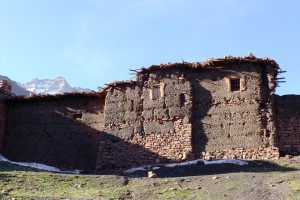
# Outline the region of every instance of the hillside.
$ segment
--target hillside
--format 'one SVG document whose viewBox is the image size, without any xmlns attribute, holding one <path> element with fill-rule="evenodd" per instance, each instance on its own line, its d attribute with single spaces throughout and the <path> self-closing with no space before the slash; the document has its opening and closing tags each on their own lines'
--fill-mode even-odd
<svg viewBox="0 0 300 200">
<path fill-rule="evenodd" d="M 1 76 L 0 74 L 0 80 L 7 80 L 10 84 L 11 82 L 12 88 L 12 93 L 13 93 L 18 96 L 27 96 L 31 93 L 25 89 L 19 85 L 21 85 L 21 84 L 17 82 L 12 80 L 9 78 L 5 76 Z"/>
<path fill-rule="evenodd" d="M 184 166 L 172 168 L 161 168 L 155 171 L 159 177 L 151 179 L 146 177 L 148 171 L 138 171 L 131 174 L 124 174 L 120 171 L 111 172 L 106 175 L 74 175 L 35 171 L 29 168 L 19 167 L 4 162 L 0 163 L 0 199 L 105 199 L 193 199 L 242 199 L 258 199 L 262 200 L 267 199 L 300 199 L 300 156 L 292 158 L 282 158 L 276 161 L 255 161 L 243 166 L 238 166 L 230 164 Z"/>
</svg>

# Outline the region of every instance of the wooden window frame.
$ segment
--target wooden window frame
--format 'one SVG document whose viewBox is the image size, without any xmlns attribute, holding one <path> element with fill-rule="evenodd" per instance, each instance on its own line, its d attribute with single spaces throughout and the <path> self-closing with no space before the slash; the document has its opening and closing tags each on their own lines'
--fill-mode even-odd
<svg viewBox="0 0 300 200">
<path fill-rule="evenodd" d="M 160 98 L 162 94 L 161 93 L 161 85 L 159 84 L 155 85 L 154 84 L 150 90 L 150 97 L 152 100 L 156 100 Z"/>
<path fill-rule="evenodd" d="M 226 83 L 227 83 L 227 87 L 229 92 L 238 92 L 245 91 L 246 89 L 246 79 L 244 75 L 238 74 L 231 74 L 233 75 L 229 75 L 225 77 Z M 238 80 L 239 82 L 239 87 L 237 86 L 232 85 L 233 83 L 236 84 L 235 80 L 236 81 Z"/>
<path fill-rule="evenodd" d="M 240 79 L 230 79 L 230 91 L 240 91 L 241 86 L 240 81 Z"/>
</svg>

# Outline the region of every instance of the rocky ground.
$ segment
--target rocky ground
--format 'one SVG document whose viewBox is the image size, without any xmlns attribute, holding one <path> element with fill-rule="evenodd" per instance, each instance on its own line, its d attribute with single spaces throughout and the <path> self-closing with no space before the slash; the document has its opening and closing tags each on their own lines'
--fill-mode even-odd
<svg viewBox="0 0 300 200">
<path fill-rule="evenodd" d="M 153 167 L 142 171 L 136 171 L 132 173 L 126 173 L 122 170 L 112 172 L 104 171 L 98 173 L 98 175 L 72 175 L 44 172 L 34 172 L 9 166 L 0 165 L 0 199 L 105 199 L 206 199 L 258 199 L 262 200 L 267 199 L 300 199 L 300 156 L 288 158 L 288 157 L 273 161 L 249 161 L 247 165 L 242 166 L 230 164 L 199 165 L 179 166 L 171 168 L 159 166 L 159 169 Z M 150 169 L 156 176 L 156 178 L 148 178 L 148 172 Z"/>
<path fill-rule="evenodd" d="M 128 186 L 132 183 L 139 184 L 145 192 L 141 192 L 141 190 L 128 190 L 128 194 L 126 198 L 131 199 L 242 199 L 261 199 L 277 199 L 300 199 L 300 156 L 296 157 L 286 157 L 271 161 L 248 161 L 248 165 L 222 164 L 178 166 L 173 168 L 163 167 L 156 169 L 157 166 L 153 166 L 147 170 L 138 171 L 128 174 L 118 174 L 128 177 Z M 156 174 L 156 178 L 147 178 L 149 170 Z"/>
</svg>

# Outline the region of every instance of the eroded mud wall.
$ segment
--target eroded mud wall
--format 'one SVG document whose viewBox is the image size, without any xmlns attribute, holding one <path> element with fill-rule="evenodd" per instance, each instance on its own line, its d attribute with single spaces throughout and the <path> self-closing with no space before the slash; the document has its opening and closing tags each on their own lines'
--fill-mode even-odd
<svg viewBox="0 0 300 200">
<path fill-rule="evenodd" d="M 2 146 L 5 130 L 5 122 L 6 110 L 4 100 L 1 96 L 0 99 L 0 154 L 1 152 Z"/>
<path fill-rule="evenodd" d="M 134 84 L 125 84 L 110 88 L 107 95 L 105 107 L 105 125 L 104 136 L 100 142 L 97 168 L 122 167 L 154 163 L 185 160 L 191 158 L 192 148 L 191 134 L 192 130 L 191 118 L 192 114 L 192 89 L 191 84 L 182 77 L 179 81 L 181 73 L 175 70 L 166 72 L 157 71 L 147 75 Z"/>
<path fill-rule="evenodd" d="M 188 79 L 193 83 L 193 97 L 194 105 L 193 132 L 194 152 L 206 159 L 217 158 L 234 158 L 251 159 L 274 158 L 279 156 L 277 148 L 274 148 L 274 134 L 275 134 L 272 95 L 273 82 L 274 78 L 272 68 L 253 64 L 243 64 L 241 65 L 233 64 L 228 67 L 222 66 L 219 68 L 195 71 L 191 71 L 187 73 Z M 230 77 L 239 77 L 242 82 L 239 91 L 230 91 L 230 84 L 229 86 Z"/>
<path fill-rule="evenodd" d="M 38 162 L 62 168 L 79 169 L 91 169 L 95 168 L 100 132 L 104 124 L 104 115 L 103 111 L 104 105 L 104 97 L 79 95 L 72 96 L 61 96 L 37 97 L 29 99 L 16 100 L 8 102 L 8 108 L 6 124 L 6 131 L 3 146 L 3 154 L 8 158 L 15 161 L 28 162 Z"/>
<path fill-rule="evenodd" d="M 277 125 L 277 140 L 279 148 L 283 155 L 288 154 L 299 155 L 300 153 L 300 99 L 300 95 L 287 95 L 283 96 L 276 96 L 276 103 Z"/>
</svg>

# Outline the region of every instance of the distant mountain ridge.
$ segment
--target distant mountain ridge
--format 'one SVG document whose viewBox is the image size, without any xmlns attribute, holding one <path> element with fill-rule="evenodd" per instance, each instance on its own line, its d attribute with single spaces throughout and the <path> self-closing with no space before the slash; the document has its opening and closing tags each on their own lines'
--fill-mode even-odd
<svg viewBox="0 0 300 200">
<path fill-rule="evenodd" d="M 13 93 L 18 96 L 29 96 L 30 94 L 30 92 L 21 86 L 21 84 L 17 82 L 12 80 L 9 78 L 5 76 L 1 76 L 0 74 L 0 80 L 5 80 L 9 82 L 12 86 L 12 93 Z"/>
<path fill-rule="evenodd" d="M 66 80 L 62 77 L 58 77 L 54 79 L 38 79 L 36 78 L 29 82 L 22 84 L 11 79 L 5 76 L 0 76 L 0 80 L 5 80 L 9 82 L 12 86 L 12 93 L 13 93 L 18 96 L 29 96 L 31 92 L 32 93 L 37 94 L 52 94 L 50 95 L 56 94 L 60 94 L 72 92 L 90 92 L 93 90 L 88 89 L 84 89 L 80 87 L 71 87 Z"/>
<path fill-rule="evenodd" d="M 37 94 L 61 94 L 69 92 L 88 92 L 92 91 L 89 89 L 85 89 L 78 87 L 71 87 L 65 79 L 66 78 L 60 77 L 58 77 L 54 79 L 33 79 L 32 81 L 22 84 L 22 87 L 31 92 Z"/>
</svg>

